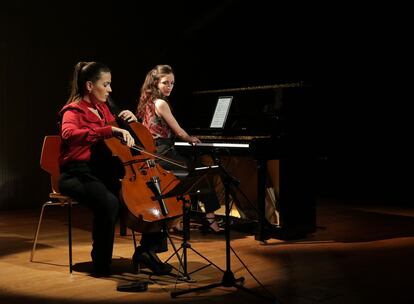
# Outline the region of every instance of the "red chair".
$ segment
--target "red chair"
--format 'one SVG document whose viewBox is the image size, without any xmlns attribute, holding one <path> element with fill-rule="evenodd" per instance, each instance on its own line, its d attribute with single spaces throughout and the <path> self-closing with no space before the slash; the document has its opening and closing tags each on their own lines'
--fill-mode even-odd
<svg viewBox="0 0 414 304">
<path fill-rule="evenodd" d="M 44 211 L 46 206 L 68 206 L 68 234 L 69 256 L 69 270 L 72 274 L 72 205 L 77 204 L 71 197 L 60 194 L 58 187 L 58 181 L 60 173 L 58 162 L 58 158 L 60 149 L 61 139 L 59 135 L 49 135 L 44 137 L 40 161 L 40 167 L 45 171 L 50 174 L 51 182 L 51 188 L 52 192 L 48 195 L 50 200 L 44 203 L 42 207 L 34 239 L 30 261 L 33 262 L 37 242 Z"/>
</svg>

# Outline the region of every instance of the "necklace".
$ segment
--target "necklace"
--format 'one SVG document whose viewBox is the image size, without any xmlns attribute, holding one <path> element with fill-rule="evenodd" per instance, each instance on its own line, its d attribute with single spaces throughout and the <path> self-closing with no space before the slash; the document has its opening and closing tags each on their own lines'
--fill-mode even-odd
<svg viewBox="0 0 414 304">
<path fill-rule="evenodd" d="M 93 113 L 100 119 L 102 120 L 102 118 L 99 113 L 97 109 L 96 108 L 88 107 L 89 110 Z"/>
</svg>

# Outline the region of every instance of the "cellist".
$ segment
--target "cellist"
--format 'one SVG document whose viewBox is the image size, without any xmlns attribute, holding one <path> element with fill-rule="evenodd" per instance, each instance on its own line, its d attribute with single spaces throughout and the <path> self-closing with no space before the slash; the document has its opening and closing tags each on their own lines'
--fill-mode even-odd
<svg viewBox="0 0 414 304">
<path fill-rule="evenodd" d="M 61 172 L 59 186 L 61 193 L 72 197 L 82 204 L 88 206 L 93 212 L 93 226 L 92 237 L 93 241 L 91 255 L 93 266 L 93 276 L 108 276 L 111 272 L 110 268 L 112 259 L 115 227 L 120 206 L 118 195 L 120 187 L 119 180 L 122 176 L 122 171 L 115 175 L 110 163 L 115 161 L 104 144 L 104 139 L 116 136 L 122 138 L 128 147 L 132 147 L 135 143 L 132 135 L 126 130 L 110 125 L 115 119 L 106 103 L 111 91 L 111 70 L 105 65 L 98 62 L 80 62 L 75 65 L 70 95 L 67 102 L 59 112 L 61 127 L 60 131 L 62 140 L 59 162 Z M 158 274 L 168 274 L 172 269 L 171 265 L 161 263 L 155 252 L 167 251 L 167 245 L 166 236 L 162 231 L 153 233 L 142 233 L 141 246 L 146 251 L 137 259 L 134 255 L 134 262 L 143 264 Z M 119 113 L 119 117 L 129 122 L 138 120 L 130 110 L 124 110 Z"/>
</svg>

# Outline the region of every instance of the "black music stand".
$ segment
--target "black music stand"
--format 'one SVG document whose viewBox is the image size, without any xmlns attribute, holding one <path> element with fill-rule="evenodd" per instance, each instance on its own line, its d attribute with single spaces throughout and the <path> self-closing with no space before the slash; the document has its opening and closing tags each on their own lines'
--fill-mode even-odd
<svg viewBox="0 0 414 304">
<path fill-rule="evenodd" d="M 225 193 L 225 230 L 226 252 L 226 269 L 223 274 L 222 281 L 217 283 L 214 283 L 204 286 L 177 291 L 171 291 L 171 297 L 173 298 L 187 293 L 210 289 L 218 287 L 234 287 L 261 298 L 272 302 L 276 304 L 280 304 L 280 301 L 267 290 L 255 277 L 232 248 L 230 244 L 230 188 L 238 184 L 238 181 L 234 177 L 229 174 L 221 164 L 220 159 L 215 155 L 214 159 L 218 169 L 219 169 L 219 173 L 224 185 Z M 244 283 L 244 276 L 236 279 L 231 269 L 230 249 L 231 250 L 253 278 L 270 296 L 268 297 L 251 290 L 241 285 Z"/>
<path fill-rule="evenodd" d="M 175 252 L 164 262 L 166 263 L 175 255 L 179 261 L 180 267 L 176 269 L 181 276 L 180 279 L 189 282 L 196 282 L 190 278 L 190 274 L 194 273 L 212 265 L 222 272 L 225 272 L 221 268 L 204 256 L 191 246 L 190 241 L 190 222 L 191 202 L 184 197 L 187 196 L 193 196 L 208 192 L 207 190 L 199 190 L 198 187 L 202 180 L 209 175 L 217 174 L 219 167 L 217 166 L 207 166 L 205 167 L 198 167 L 193 169 L 185 178 L 181 179 L 180 184 L 166 194 L 165 194 L 154 199 L 159 199 L 173 197 L 177 197 L 177 199 L 183 202 L 183 237 L 181 246 L 177 249 L 174 243 L 170 240 L 172 246 Z M 187 250 L 190 249 L 199 256 L 206 260 L 209 264 L 201 267 L 188 274 L 188 265 Z M 177 254 L 182 248 L 182 255 Z"/>
</svg>

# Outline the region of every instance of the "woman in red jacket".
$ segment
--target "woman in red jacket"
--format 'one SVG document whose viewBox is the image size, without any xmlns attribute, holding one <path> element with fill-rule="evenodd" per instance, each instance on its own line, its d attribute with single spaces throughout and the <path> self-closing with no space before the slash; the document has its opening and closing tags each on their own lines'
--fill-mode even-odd
<svg viewBox="0 0 414 304">
<path fill-rule="evenodd" d="M 60 191 L 65 194 L 90 207 L 94 215 L 92 236 L 93 240 L 91 255 L 93 264 L 93 271 L 96 276 L 106 276 L 110 274 L 115 228 L 120 204 L 118 197 L 120 186 L 119 180 L 122 176 L 122 171 L 115 174 L 113 170 L 121 167 L 110 165 L 117 161 L 111 154 L 103 140 L 115 136 L 121 137 L 129 147 L 134 146 L 134 140 L 129 131 L 109 125 L 116 119 L 110 111 L 106 102 L 111 92 L 111 72 L 107 66 L 98 62 L 80 62 L 75 65 L 70 98 L 60 112 L 62 145 L 59 159 L 61 172 L 59 183 Z M 163 232 L 142 234 L 141 245 L 146 249 L 146 253 L 138 262 L 144 264 L 157 274 L 168 274 L 172 269 L 171 265 L 165 264 L 160 261 L 154 252 L 167 251 L 167 241 Z M 138 120 L 131 111 L 125 110 L 118 115 L 129 122 Z"/>
</svg>

